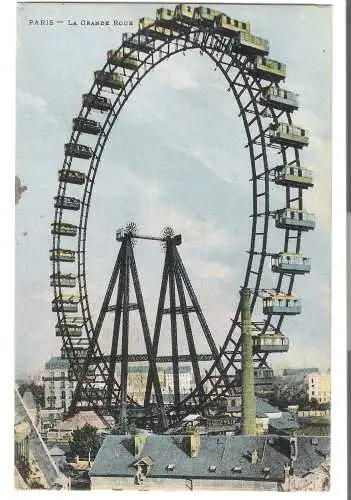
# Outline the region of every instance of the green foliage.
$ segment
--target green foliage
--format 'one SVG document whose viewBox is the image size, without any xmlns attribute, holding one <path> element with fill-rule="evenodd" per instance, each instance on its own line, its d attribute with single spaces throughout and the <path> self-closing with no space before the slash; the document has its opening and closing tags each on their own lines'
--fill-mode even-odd
<svg viewBox="0 0 351 500">
<path fill-rule="evenodd" d="M 70 450 L 73 456 L 79 455 L 77 456 L 84 458 L 88 458 L 90 452 L 91 459 L 95 458 L 95 457 L 101 445 L 101 440 L 97 433 L 97 428 L 86 423 L 85 426 L 72 432 L 72 438 L 70 442 Z"/>
<path fill-rule="evenodd" d="M 30 390 L 33 395 L 35 402 L 37 407 L 40 408 L 45 406 L 44 391 L 44 386 L 35 384 L 36 383 L 33 382 L 29 383 L 24 383 L 20 385 L 19 389 L 18 389 L 21 396 L 22 397 L 27 390 Z"/>
<path fill-rule="evenodd" d="M 316 398 L 312 398 L 310 404 L 311 409 L 314 410 L 319 410 L 319 402 Z"/>
<path fill-rule="evenodd" d="M 119 426 L 116 426 L 111 429 L 110 433 L 113 435 L 124 435 L 126 432 L 131 435 L 136 435 L 138 432 L 137 428 L 135 424 L 136 423 L 130 423 L 127 427 L 127 429 L 123 429 Z"/>
</svg>

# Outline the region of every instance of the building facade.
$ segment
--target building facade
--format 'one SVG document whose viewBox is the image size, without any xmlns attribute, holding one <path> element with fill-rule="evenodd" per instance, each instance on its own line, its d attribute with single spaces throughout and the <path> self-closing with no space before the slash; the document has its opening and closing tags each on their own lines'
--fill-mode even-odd
<svg viewBox="0 0 351 500">
<path fill-rule="evenodd" d="M 329 403 L 331 399 L 331 380 L 330 373 L 321 373 L 315 372 L 307 375 L 308 393 L 308 397 L 309 401 L 316 399 L 320 403 Z"/>
<path fill-rule="evenodd" d="M 194 386 L 194 384 L 191 367 L 188 365 L 179 365 L 179 390 L 180 394 L 186 394 L 190 392 Z M 173 366 L 165 367 L 164 374 L 164 391 L 170 393 L 174 393 L 173 370 Z"/>
<path fill-rule="evenodd" d="M 45 365 L 45 370 L 42 379 L 44 386 L 44 390 L 45 408 L 50 409 L 57 409 L 59 408 L 68 409 L 70 405 L 75 388 L 75 382 L 69 379 L 69 360 L 59 357 L 52 357 Z"/>
</svg>

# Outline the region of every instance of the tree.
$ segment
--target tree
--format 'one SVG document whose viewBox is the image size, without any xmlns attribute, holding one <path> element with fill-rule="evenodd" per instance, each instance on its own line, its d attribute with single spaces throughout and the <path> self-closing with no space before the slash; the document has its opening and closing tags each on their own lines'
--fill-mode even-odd
<svg viewBox="0 0 351 500">
<path fill-rule="evenodd" d="M 77 456 L 88 458 L 90 452 L 91 459 L 95 457 L 101 445 L 101 440 L 97 433 L 97 428 L 86 423 L 82 428 L 74 430 L 72 433 L 72 438 L 70 442 L 70 449 L 73 456 Z"/>
<path fill-rule="evenodd" d="M 315 398 L 311 398 L 310 405 L 312 410 L 318 410 L 319 408 L 319 401 Z"/>
</svg>

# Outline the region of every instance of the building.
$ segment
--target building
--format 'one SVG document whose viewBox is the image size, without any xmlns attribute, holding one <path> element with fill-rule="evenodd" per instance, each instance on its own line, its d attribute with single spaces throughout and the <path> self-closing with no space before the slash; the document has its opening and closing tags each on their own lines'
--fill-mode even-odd
<svg viewBox="0 0 351 500">
<path fill-rule="evenodd" d="M 127 389 L 128 395 L 134 399 L 137 403 L 142 404 L 144 403 L 145 389 L 146 388 L 149 370 L 149 365 L 146 361 L 145 363 L 130 363 L 128 366 L 128 382 Z M 164 365 L 157 365 L 158 375 L 161 387 L 164 387 Z"/>
<path fill-rule="evenodd" d="M 179 394 L 187 394 L 191 391 L 194 386 L 194 382 L 192 374 L 192 370 L 190 365 L 179 365 Z M 173 371 L 173 367 L 170 366 L 164 369 L 164 391 L 170 393 L 174 393 Z"/>
<path fill-rule="evenodd" d="M 15 451 L 14 455 L 16 476 L 16 485 L 21 489 L 30 488 L 57 489 L 68 488 L 68 482 L 66 477 L 61 473 L 50 455 L 47 447 L 43 441 L 33 419 L 17 389 L 15 389 L 15 424 L 14 435 L 15 441 L 14 445 Z"/>
<path fill-rule="evenodd" d="M 113 420 L 111 417 L 107 417 L 110 421 L 102 420 L 94 411 L 90 410 L 91 411 L 80 411 L 71 417 L 64 420 L 58 423 L 55 428 L 47 431 L 47 438 L 48 442 L 63 443 L 69 442 L 72 436 L 73 431 L 84 427 L 86 424 L 96 428 L 98 434 L 103 434 L 111 428 Z"/>
<path fill-rule="evenodd" d="M 299 426 L 296 415 L 293 412 L 283 411 L 276 407 L 271 405 L 266 401 L 260 398 L 256 397 L 256 434 L 259 435 L 266 434 L 269 432 L 277 434 L 284 430 L 291 430 L 289 431 L 297 430 Z M 225 409 L 225 413 L 237 418 L 238 421 L 241 421 L 242 408 L 239 399 L 235 399 L 236 406 L 227 406 Z M 229 398 L 228 403 L 232 402 Z"/>
<path fill-rule="evenodd" d="M 146 361 L 145 363 L 132 363 L 128 365 L 128 395 L 132 397 L 138 404 L 143 404 L 149 369 L 149 365 Z M 163 396 L 167 399 L 167 395 L 170 395 L 174 393 L 173 379 L 173 367 L 162 364 L 157 364 L 157 368 L 160 385 Z M 183 395 L 188 394 L 190 390 L 194 387 L 191 367 L 188 365 L 179 365 L 179 384 L 180 394 Z M 154 395 L 152 395 L 152 399 L 154 399 Z"/>
<path fill-rule="evenodd" d="M 330 439 L 326 437 L 313 438 L 302 436 L 292 438 L 280 436 L 201 436 L 197 434 L 186 435 L 172 435 L 140 434 L 135 436 L 117 436 L 110 435 L 106 437 L 96 457 L 90 473 L 91 489 L 136 490 L 160 489 L 165 490 L 200 490 L 213 488 L 217 490 L 277 490 L 288 481 L 288 476 L 304 477 L 325 462 L 330 453 Z"/>
<path fill-rule="evenodd" d="M 320 403 L 329 403 L 331 399 L 331 380 L 330 373 L 323 373 L 315 372 L 307 375 L 308 393 L 308 397 L 309 401 L 316 399 Z"/>
<path fill-rule="evenodd" d="M 75 382 L 69 379 L 69 360 L 59 357 L 52 357 L 45 365 L 45 369 L 42 380 L 44 384 L 44 390 L 45 408 L 52 409 L 64 408 L 65 410 L 69 408 L 75 388 Z"/>
</svg>

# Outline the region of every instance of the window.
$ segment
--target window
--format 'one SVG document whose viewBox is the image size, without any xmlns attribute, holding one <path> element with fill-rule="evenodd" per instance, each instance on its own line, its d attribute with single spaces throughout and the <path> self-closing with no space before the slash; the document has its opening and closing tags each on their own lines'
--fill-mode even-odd
<svg viewBox="0 0 351 500">
<path fill-rule="evenodd" d="M 240 466 L 236 466 L 231 470 L 235 473 L 241 473 L 242 471 L 242 467 Z"/>
<path fill-rule="evenodd" d="M 166 471 L 173 471 L 175 467 L 175 464 L 168 464 L 166 469 L 168 470 Z"/>
<path fill-rule="evenodd" d="M 247 28 L 247 27 L 246 23 L 242 23 L 242 29 L 246 30 Z"/>
<path fill-rule="evenodd" d="M 213 473 L 216 472 L 216 465 L 210 465 L 208 469 L 209 471 L 209 472 Z"/>
<path fill-rule="evenodd" d="M 61 391 L 61 398 L 63 401 L 66 397 L 66 395 L 65 391 Z"/>
</svg>

